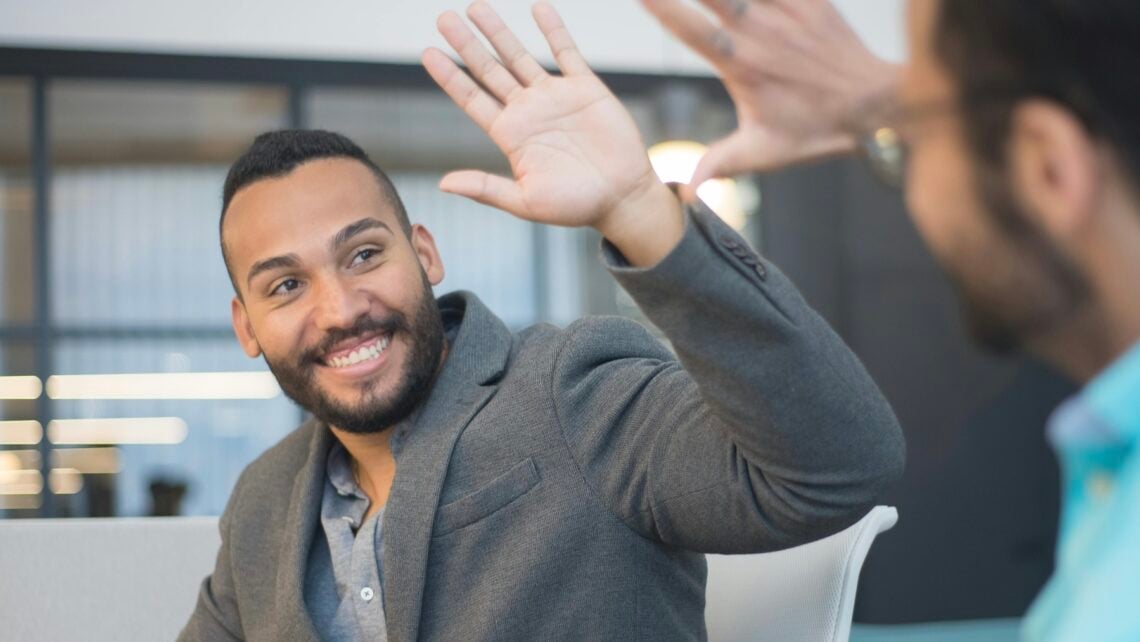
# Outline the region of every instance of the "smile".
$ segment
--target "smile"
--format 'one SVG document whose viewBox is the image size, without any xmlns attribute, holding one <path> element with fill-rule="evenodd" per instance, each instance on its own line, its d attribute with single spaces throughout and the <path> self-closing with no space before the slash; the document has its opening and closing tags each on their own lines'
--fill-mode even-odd
<svg viewBox="0 0 1140 642">
<path fill-rule="evenodd" d="M 391 335 L 384 335 L 370 339 L 348 350 L 342 350 L 325 356 L 323 361 L 326 365 L 335 369 L 347 368 L 360 363 L 378 359 L 389 346 L 391 339 Z"/>
</svg>

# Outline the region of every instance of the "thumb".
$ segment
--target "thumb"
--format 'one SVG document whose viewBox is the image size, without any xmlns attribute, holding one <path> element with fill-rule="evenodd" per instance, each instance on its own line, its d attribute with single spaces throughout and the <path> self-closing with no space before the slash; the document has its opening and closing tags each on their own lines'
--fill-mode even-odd
<svg viewBox="0 0 1140 642">
<path fill-rule="evenodd" d="M 462 196 L 483 204 L 500 209 L 517 216 L 522 216 L 526 211 L 521 191 L 515 182 L 504 177 L 474 170 L 464 170 L 449 173 L 442 178 L 438 186 L 441 191 Z"/>
<path fill-rule="evenodd" d="M 688 197 L 695 196 L 696 188 L 709 179 L 733 176 L 754 169 L 760 152 L 759 143 L 754 136 L 743 130 L 737 130 L 727 137 L 712 144 L 698 164 L 686 190 Z"/>
</svg>

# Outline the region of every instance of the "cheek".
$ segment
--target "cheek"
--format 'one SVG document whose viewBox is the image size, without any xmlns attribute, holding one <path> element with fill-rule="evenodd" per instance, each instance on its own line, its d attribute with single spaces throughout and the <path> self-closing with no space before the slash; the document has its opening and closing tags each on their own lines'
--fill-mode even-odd
<svg viewBox="0 0 1140 642">
<path fill-rule="evenodd" d="M 300 320 L 301 315 L 296 314 L 291 308 L 283 308 L 271 312 L 260 319 L 255 328 L 260 346 L 267 358 L 276 362 L 292 357 L 308 344 L 305 343 L 304 327 Z"/>
<path fill-rule="evenodd" d="M 907 206 L 913 221 L 924 241 L 937 256 L 944 258 L 952 254 L 966 234 L 966 225 L 972 214 L 977 211 L 976 191 L 970 164 L 964 150 L 952 143 L 946 135 L 915 146 L 910 159 L 906 192 Z"/>
<path fill-rule="evenodd" d="M 360 294 L 368 298 L 374 313 L 391 310 L 400 312 L 411 318 L 418 306 L 423 295 L 423 275 L 417 262 L 405 261 L 388 265 L 364 275 L 358 283 Z"/>
</svg>

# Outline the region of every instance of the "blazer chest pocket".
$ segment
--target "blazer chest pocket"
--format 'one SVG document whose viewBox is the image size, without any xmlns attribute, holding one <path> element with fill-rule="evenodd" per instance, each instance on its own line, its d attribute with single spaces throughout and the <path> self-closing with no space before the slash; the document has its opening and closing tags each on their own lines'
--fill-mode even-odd
<svg viewBox="0 0 1140 642">
<path fill-rule="evenodd" d="M 440 536 L 472 524 L 490 515 L 509 504 L 532 489 L 541 480 L 532 458 L 527 458 L 475 491 L 440 507 L 435 515 L 434 536 Z"/>
</svg>

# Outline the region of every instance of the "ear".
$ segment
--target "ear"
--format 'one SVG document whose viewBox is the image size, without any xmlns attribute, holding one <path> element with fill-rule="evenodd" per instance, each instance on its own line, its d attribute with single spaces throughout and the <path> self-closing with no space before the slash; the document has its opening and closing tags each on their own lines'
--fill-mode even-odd
<svg viewBox="0 0 1140 642">
<path fill-rule="evenodd" d="M 251 358 L 255 358 L 261 355 L 261 350 L 259 344 L 254 335 L 253 330 L 243 303 L 235 296 L 231 303 L 231 319 L 233 328 L 239 343 L 246 354 Z"/>
<path fill-rule="evenodd" d="M 1032 213 L 1041 218 L 1039 222 L 1054 239 L 1062 241 L 1080 233 L 1092 223 L 1098 210 L 1102 180 L 1098 150 L 1086 129 L 1071 111 L 1051 101 L 1038 99 L 1025 102 L 1016 107 L 1012 116 L 1009 161 L 1015 192 Z"/>
<path fill-rule="evenodd" d="M 413 248 L 429 282 L 434 286 L 439 284 L 444 279 L 445 273 L 443 263 L 433 237 L 429 231 L 421 225 L 417 224 L 412 226 L 411 236 L 410 240 Z"/>
</svg>

